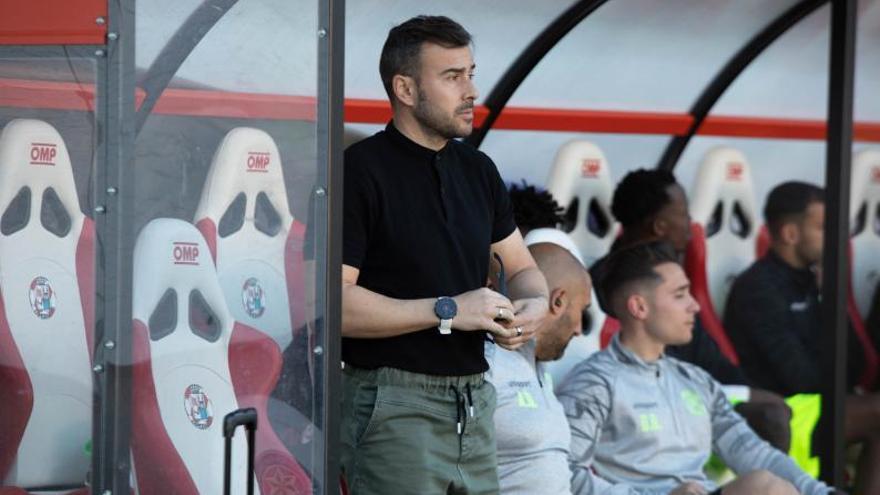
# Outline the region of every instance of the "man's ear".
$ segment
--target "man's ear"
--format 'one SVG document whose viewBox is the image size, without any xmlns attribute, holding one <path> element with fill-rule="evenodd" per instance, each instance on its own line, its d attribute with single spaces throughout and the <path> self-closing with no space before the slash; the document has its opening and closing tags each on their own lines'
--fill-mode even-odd
<svg viewBox="0 0 880 495">
<path fill-rule="evenodd" d="M 650 221 L 651 227 L 651 232 L 655 238 L 660 239 L 664 238 L 668 227 L 667 223 L 662 217 L 656 216 Z"/>
<path fill-rule="evenodd" d="M 800 238 L 800 231 L 799 226 L 792 222 L 787 222 L 781 226 L 780 231 L 780 238 L 784 244 L 789 245 L 795 245 L 799 242 Z"/>
<path fill-rule="evenodd" d="M 565 311 L 568 305 L 568 298 L 566 292 L 563 288 L 554 288 L 550 294 L 550 302 L 549 313 L 554 316 L 559 316 Z"/>
<path fill-rule="evenodd" d="M 626 301 L 626 307 L 629 314 L 636 320 L 643 320 L 647 318 L 648 314 L 648 307 L 647 300 L 642 295 L 634 294 L 628 297 Z"/>
<path fill-rule="evenodd" d="M 414 78 L 404 75 L 398 74 L 393 76 L 392 81 L 392 89 L 397 100 L 404 105 L 410 107 L 414 107 L 418 97 L 417 90 Z"/>
</svg>

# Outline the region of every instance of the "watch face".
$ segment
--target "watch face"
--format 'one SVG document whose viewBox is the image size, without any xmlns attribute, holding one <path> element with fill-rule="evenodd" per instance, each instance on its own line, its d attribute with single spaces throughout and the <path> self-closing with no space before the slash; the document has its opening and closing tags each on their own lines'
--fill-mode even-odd
<svg viewBox="0 0 880 495">
<path fill-rule="evenodd" d="M 435 305 L 435 312 L 437 316 L 441 319 L 449 319 L 453 318 L 456 314 L 457 310 L 457 306 L 455 302 L 452 298 L 445 297 L 438 299 Z"/>
</svg>

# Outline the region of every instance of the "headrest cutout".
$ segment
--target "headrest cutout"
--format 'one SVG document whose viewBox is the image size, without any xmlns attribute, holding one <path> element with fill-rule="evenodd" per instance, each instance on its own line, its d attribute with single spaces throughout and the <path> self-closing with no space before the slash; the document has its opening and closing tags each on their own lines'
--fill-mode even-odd
<svg viewBox="0 0 880 495">
<path fill-rule="evenodd" d="M 23 186 L 19 191 L 7 207 L 0 220 L 0 231 L 4 236 L 9 236 L 25 228 L 29 221 L 31 204 L 31 191 L 29 187 Z"/>
<path fill-rule="evenodd" d="M 563 216 L 563 223 L 560 227 L 567 233 L 571 233 L 577 225 L 577 216 L 579 204 L 579 198 L 575 197 L 570 202 Z"/>
<path fill-rule="evenodd" d="M 733 207 L 731 216 L 730 229 L 733 234 L 744 239 L 748 238 L 751 232 L 752 226 L 739 201 L 735 201 Z"/>
<path fill-rule="evenodd" d="M 594 322 L 591 314 L 588 307 L 582 310 L 582 336 L 585 337 L 589 335 L 593 330 L 593 326 Z"/>
<path fill-rule="evenodd" d="M 718 201 L 707 223 L 705 230 L 705 235 L 707 239 L 717 234 L 721 229 L 723 214 L 723 203 Z"/>
<path fill-rule="evenodd" d="M 274 208 L 265 192 L 260 192 L 256 198 L 254 223 L 257 230 L 271 237 L 275 236 L 281 230 L 281 218 L 276 209 Z"/>
<path fill-rule="evenodd" d="M 215 342 L 219 339 L 222 330 L 220 320 L 207 302 L 202 294 L 197 288 L 190 292 L 189 299 L 189 325 L 192 332 L 197 336 L 209 342 Z"/>
<path fill-rule="evenodd" d="M 43 193 L 40 220 L 44 228 L 58 237 L 64 237 L 69 233 L 72 224 L 71 218 L 54 188 L 48 186 Z"/>
<path fill-rule="evenodd" d="M 592 198 L 588 207 L 587 224 L 587 229 L 598 237 L 605 237 L 609 230 L 611 225 L 611 222 L 599 204 L 596 198 Z"/>
<path fill-rule="evenodd" d="M 153 341 L 157 341 L 173 332 L 177 325 L 177 315 L 178 311 L 177 302 L 177 296 L 176 291 L 172 288 L 168 288 L 160 299 L 148 320 L 149 327 L 150 339 Z"/>
<path fill-rule="evenodd" d="M 244 223 L 246 204 L 246 195 L 243 193 L 239 193 L 226 210 L 220 220 L 218 226 L 218 234 L 221 238 L 226 237 L 236 232 L 241 229 Z"/>
<path fill-rule="evenodd" d="M 854 219 L 853 224 L 851 228 L 851 237 L 861 233 L 865 229 L 867 221 L 867 202 L 861 202 L 857 212 Z"/>
<path fill-rule="evenodd" d="M 875 234 L 880 235 L 880 203 L 878 203 L 876 207 L 876 213 L 875 211 L 873 226 Z"/>
</svg>

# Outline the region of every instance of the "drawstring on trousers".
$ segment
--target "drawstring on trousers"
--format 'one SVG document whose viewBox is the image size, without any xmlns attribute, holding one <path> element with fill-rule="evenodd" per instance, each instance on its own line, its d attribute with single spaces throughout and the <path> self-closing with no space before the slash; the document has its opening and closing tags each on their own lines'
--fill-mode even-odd
<svg viewBox="0 0 880 495">
<path fill-rule="evenodd" d="M 463 431 L 463 425 L 466 425 L 468 413 L 470 417 L 474 417 L 474 412 L 475 410 L 472 398 L 471 386 L 469 382 L 465 386 L 464 394 L 454 385 L 450 385 L 450 388 L 455 395 L 456 401 L 456 407 L 457 417 L 456 424 L 457 434 L 461 435 Z"/>
</svg>

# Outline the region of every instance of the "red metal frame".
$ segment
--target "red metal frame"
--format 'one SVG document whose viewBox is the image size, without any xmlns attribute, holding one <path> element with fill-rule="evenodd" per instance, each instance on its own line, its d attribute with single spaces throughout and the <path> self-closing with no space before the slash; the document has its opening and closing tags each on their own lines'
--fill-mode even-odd
<svg viewBox="0 0 880 495">
<path fill-rule="evenodd" d="M 673 113 L 520 107 L 507 107 L 495 123 L 495 129 L 544 131 L 669 135 L 682 135 L 686 133 L 693 119 L 689 114 Z M 165 90 L 154 109 L 154 113 L 164 115 L 283 120 L 301 120 L 314 121 L 316 117 L 316 101 L 314 97 L 169 88 Z M 0 78 L 0 107 L 94 111 L 95 86 L 64 82 Z M 725 116 L 713 116 L 706 119 L 697 131 L 697 135 L 781 139 L 825 140 L 826 123 L 820 120 Z M 345 99 L 345 122 L 350 123 L 385 124 L 392 116 L 387 100 Z M 880 122 L 855 123 L 854 137 L 856 141 L 880 142 Z M 480 126 L 488 114 L 487 107 L 477 106 L 475 113 L 475 125 Z M 138 91 L 136 98 L 138 108 L 144 99 L 143 91 Z"/>
<path fill-rule="evenodd" d="M 0 0 L 0 45 L 105 45 L 107 9 L 107 0 Z M 98 23 L 97 18 L 102 18 L 103 22 Z"/>
</svg>

